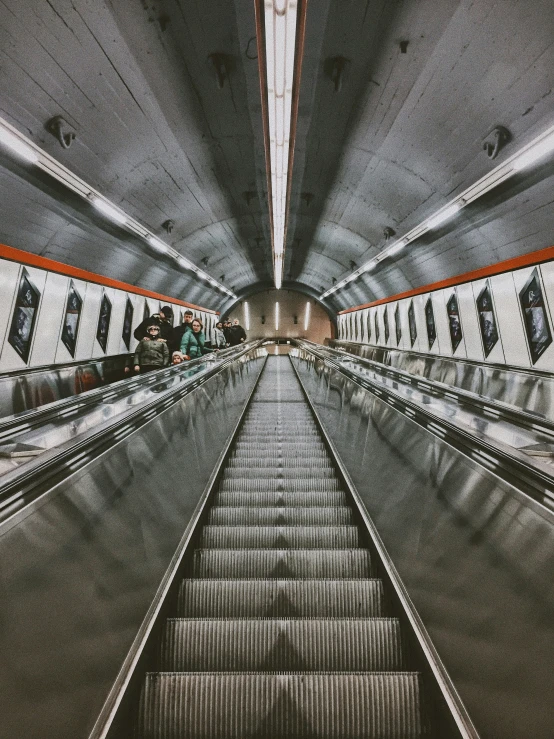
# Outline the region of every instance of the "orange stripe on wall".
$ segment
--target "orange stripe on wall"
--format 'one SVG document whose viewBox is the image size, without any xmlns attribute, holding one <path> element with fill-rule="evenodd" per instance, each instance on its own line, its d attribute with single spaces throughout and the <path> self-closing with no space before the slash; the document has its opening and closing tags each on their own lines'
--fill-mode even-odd
<svg viewBox="0 0 554 739">
<path fill-rule="evenodd" d="M 372 307 L 453 286 L 519 269 L 554 260 L 554 245 L 531 253 L 506 260 L 493 265 L 466 273 L 386 298 L 339 311 L 338 316 L 355 311 Z"/>
<path fill-rule="evenodd" d="M 144 289 L 116 280 L 64 264 L 54 260 L 36 255 L 0 243 L 0 258 L 21 263 L 41 269 L 61 274 L 113 288 L 136 294 L 141 296 L 153 298 L 162 302 L 170 302 L 178 305 L 212 314 L 219 315 L 219 312 Z"/>
</svg>

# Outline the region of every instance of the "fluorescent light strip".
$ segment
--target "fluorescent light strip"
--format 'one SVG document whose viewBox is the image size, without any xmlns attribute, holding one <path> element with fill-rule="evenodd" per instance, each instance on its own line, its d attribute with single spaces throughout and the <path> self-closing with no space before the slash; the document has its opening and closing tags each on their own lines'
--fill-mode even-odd
<svg viewBox="0 0 554 739">
<path fill-rule="evenodd" d="M 267 96 L 268 110 L 270 163 L 270 177 L 272 194 L 271 203 L 273 222 L 273 247 L 275 288 L 280 289 L 282 284 L 285 246 L 287 191 L 289 173 L 288 169 L 291 125 L 292 100 L 296 41 L 297 0 L 264 0 Z"/>
<path fill-rule="evenodd" d="M 275 302 L 275 330 L 278 331 L 279 329 L 279 302 Z"/>
<path fill-rule="evenodd" d="M 533 165 L 554 152 L 554 126 L 551 127 L 490 172 L 468 188 L 429 218 L 422 222 L 403 237 L 389 246 L 350 275 L 344 278 L 331 288 L 321 294 L 320 299 L 324 299 L 357 278 L 360 274 L 371 271 L 379 262 L 400 252 L 405 246 L 414 241 L 428 231 L 438 227 L 454 216 L 464 207 L 519 172 Z"/>
<path fill-rule="evenodd" d="M 249 307 L 248 302 L 244 301 L 244 316 L 245 330 L 250 330 L 250 318 Z"/>
<path fill-rule="evenodd" d="M 305 314 L 304 325 L 304 331 L 307 331 L 308 329 L 310 317 L 310 303 L 309 300 L 306 304 Z"/>
<path fill-rule="evenodd" d="M 0 118 L 0 150 L 3 146 L 29 163 L 34 164 L 66 187 L 90 202 L 100 212 L 115 223 L 134 233 L 147 241 L 152 248 L 173 258 L 182 268 L 192 271 L 218 289 L 236 300 L 236 294 L 214 279 L 153 234 L 139 222 L 127 214 L 42 149 L 36 145 L 6 121 Z"/>
</svg>

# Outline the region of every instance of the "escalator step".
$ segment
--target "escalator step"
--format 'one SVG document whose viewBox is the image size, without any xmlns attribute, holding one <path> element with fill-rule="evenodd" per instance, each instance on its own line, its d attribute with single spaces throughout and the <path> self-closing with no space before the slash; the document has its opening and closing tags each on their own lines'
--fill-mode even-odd
<svg viewBox="0 0 554 739">
<path fill-rule="evenodd" d="M 281 478 L 293 480 L 299 478 L 317 481 L 323 478 L 333 479 L 336 475 L 334 468 L 330 467 L 327 468 L 318 466 L 314 467 L 310 466 L 289 468 L 283 467 L 277 468 L 273 466 L 253 468 L 249 467 L 247 461 L 243 467 L 226 467 L 223 476 L 223 480 L 235 479 L 266 478 Z"/>
<path fill-rule="evenodd" d="M 208 515 L 208 523 L 212 525 L 233 526 L 251 526 L 272 524 L 278 526 L 343 526 L 352 524 L 352 510 L 348 507 L 336 507 L 322 508 L 309 507 L 305 508 L 295 507 L 290 508 L 280 507 L 271 508 L 267 507 L 263 508 L 251 507 L 244 508 L 216 507 L 211 508 Z"/>
<path fill-rule="evenodd" d="M 193 555 L 192 576 L 202 578 L 237 578 L 241 579 L 254 578 L 346 578 L 350 579 L 370 577 L 370 556 L 368 551 L 363 549 L 339 550 L 293 550 L 289 549 L 245 550 L 213 549 L 215 550 L 196 550 Z"/>
<path fill-rule="evenodd" d="M 178 600 L 178 615 L 184 617 L 212 618 L 225 617 L 331 617 L 335 618 L 354 617 L 377 617 L 386 615 L 387 611 L 384 601 L 383 586 L 381 579 L 333 580 L 296 580 L 288 579 L 256 580 L 218 580 L 186 579 L 181 582 Z"/>
<path fill-rule="evenodd" d="M 297 493 L 269 492 L 219 492 L 214 499 L 214 506 L 241 507 L 247 506 L 260 507 L 318 507 L 344 506 L 348 502 L 345 492 L 303 492 Z"/>
<path fill-rule="evenodd" d="M 159 670 L 173 672 L 290 672 L 294 671 L 327 672 L 374 672 L 400 671 L 406 669 L 402 651 L 400 626 L 397 619 L 293 619 L 287 620 L 265 619 L 192 620 L 186 619 L 170 619 L 166 624 L 162 642 Z"/>
<path fill-rule="evenodd" d="M 317 480 L 309 479 L 287 479 L 274 477 L 262 479 L 256 478 L 234 478 L 224 479 L 221 481 L 219 490 L 222 492 L 230 491 L 249 492 L 282 491 L 290 493 L 303 492 L 313 492 L 342 491 L 342 486 L 339 479 L 323 478 Z"/>
<path fill-rule="evenodd" d="M 282 467 L 292 468 L 305 467 L 316 467 L 318 470 L 323 468 L 333 470 L 334 467 L 328 457 L 324 456 L 315 456 L 311 454 L 306 454 L 301 457 L 293 456 L 293 452 L 289 452 L 284 455 L 276 453 L 272 455 L 266 451 L 255 457 L 239 452 L 228 460 L 227 469 L 232 468 L 254 469 L 261 468 L 274 468 L 278 469 Z"/>
<path fill-rule="evenodd" d="M 346 549 L 364 546 L 360 541 L 358 526 L 351 526 L 234 526 L 203 526 L 198 546 L 204 549 L 255 549 L 270 548 L 313 549 L 320 548 L 329 549 L 333 548 Z"/>
<path fill-rule="evenodd" d="M 263 737 L 267 739 L 306 737 L 324 739 L 417 739 L 425 735 L 420 705 L 420 677 L 418 673 L 402 672 L 398 673 L 318 674 L 227 674 L 147 673 L 139 714 L 139 736 L 145 739 L 221 739 L 248 737 Z"/>
</svg>

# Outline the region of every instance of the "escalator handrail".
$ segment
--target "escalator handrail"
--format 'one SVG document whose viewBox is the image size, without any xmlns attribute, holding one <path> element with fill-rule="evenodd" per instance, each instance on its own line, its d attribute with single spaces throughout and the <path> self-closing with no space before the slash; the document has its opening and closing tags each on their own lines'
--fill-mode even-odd
<svg viewBox="0 0 554 739">
<path fill-rule="evenodd" d="M 0 480 L 0 534 L 8 528 L 16 524 L 19 518 L 33 501 L 49 491 L 61 475 L 65 479 L 96 458 L 108 448 L 121 441 L 146 423 L 178 402 L 184 397 L 248 353 L 258 348 L 262 341 L 254 341 L 243 345 L 239 351 L 235 351 L 221 361 L 209 365 L 205 371 L 190 378 L 176 387 L 162 393 L 138 408 L 132 408 L 106 421 L 75 439 L 67 442 L 42 454 L 26 464 L 7 473 Z M 164 382 L 164 377 L 160 377 L 160 382 Z"/>
<path fill-rule="evenodd" d="M 30 410 L 0 419 L 0 441 L 13 440 L 18 434 L 25 433 L 57 418 L 62 411 L 68 415 L 74 410 L 80 410 L 86 407 L 123 397 L 139 388 L 160 382 L 176 374 L 186 371 L 207 361 L 206 356 L 215 356 L 219 360 L 234 355 L 236 348 L 222 350 L 214 355 L 206 355 L 179 365 L 169 366 L 148 374 L 130 376 L 106 386 L 102 386 L 78 395 L 58 400 Z M 240 346 L 251 346 L 255 341 Z"/>
<path fill-rule="evenodd" d="M 455 722 L 462 739 L 479 739 L 479 735 L 459 694 L 455 687 L 407 590 L 369 514 L 347 469 L 314 404 L 311 400 L 298 371 L 291 360 L 294 370 L 329 452 L 358 511 L 382 565 L 395 592 L 439 688 Z"/>
<path fill-rule="evenodd" d="M 474 462 L 503 479 L 528 500 L 534 501 L 551 517 L 554 511 L 554 468 L 550 471 L 545 464 L 540 466 L 517 449 L 496 441 L 493 443 L 468 430 L 460 424 L 437 416 L 420 404 L 410 400 L 390 388 L 385 389 L 369 378 L 362 378 L 338 362 L 303 342 L 297 341 L 299 347 L 331 367 L 363 389 L 368 390 L 396 410 L 404 413 L 407 419 L 416 423 L 441 440 L 460 451 Z"/>
</svg>

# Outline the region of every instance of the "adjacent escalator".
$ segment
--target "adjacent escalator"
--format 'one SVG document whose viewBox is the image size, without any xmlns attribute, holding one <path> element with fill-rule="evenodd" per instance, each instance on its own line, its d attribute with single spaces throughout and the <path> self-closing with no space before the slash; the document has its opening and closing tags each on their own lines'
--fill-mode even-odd
<svg viewBox="0 0 554 739">
<path fill-rule="evenodd" d="M 184 572 L 174 612 L 164 625 L 155 670 L 147 674 L 142 689 L 136 731 L 141 739 L 221 739 L 231 737 L 413 738 L 433 735 L 423 678 L 416 668 L 410 642 L 373 562 L 368 542 L 317 427 L 287 356 L 270 356 L 267 361 L 213 501 Z"/>
</svg>

